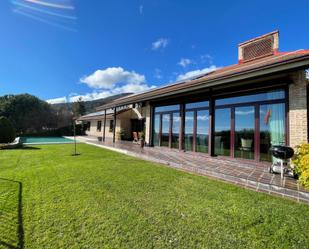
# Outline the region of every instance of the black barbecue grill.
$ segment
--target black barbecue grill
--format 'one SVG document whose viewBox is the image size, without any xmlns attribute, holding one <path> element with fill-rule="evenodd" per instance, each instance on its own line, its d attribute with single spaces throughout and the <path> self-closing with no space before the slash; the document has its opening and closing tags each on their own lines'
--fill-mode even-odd
<svg viewBox="0 0 309 249">
<path fill-rule="evenodd" d="M 294 151 L 293 148 L 286 146 L 279 145 L 277 146 L 272 146 L 270 149 L 272 153 L 272 155 L 276 158 L 284 160 L 290 159 L 294 155 Z"/>
<path fill-rule="evenodd" d="M 280 160 L 280 164 L 278 166 L 278 163 L 273 163 L 270 168 L 270 172 L 273 173 L 279 173 L 281 174 L 281 178 L 283 178 L 283 174 L 288 171 L 288 167 L 287 169 L 288 164 L 288 160 L 293 157 L 294 153 L 294 152 L 293 148 L 286 146 L 281 145 L 271 146 L 270 150 L 272 153 L 273 157 L 274 157 Z"/>
</svg>

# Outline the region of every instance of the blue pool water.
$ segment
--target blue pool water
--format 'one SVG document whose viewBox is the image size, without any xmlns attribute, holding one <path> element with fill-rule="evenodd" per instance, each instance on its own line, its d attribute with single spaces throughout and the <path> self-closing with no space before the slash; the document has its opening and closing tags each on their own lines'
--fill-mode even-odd
<svg viewBox="0 0 309 249">
<path fill-rule="evenodd" d="M 73 140 L 68 138 L 62 137 L 21 137 L 21 140 L 23 144 L 49 144 L 66 143 L 72 143 L 75 141 Z"/>
</svg>

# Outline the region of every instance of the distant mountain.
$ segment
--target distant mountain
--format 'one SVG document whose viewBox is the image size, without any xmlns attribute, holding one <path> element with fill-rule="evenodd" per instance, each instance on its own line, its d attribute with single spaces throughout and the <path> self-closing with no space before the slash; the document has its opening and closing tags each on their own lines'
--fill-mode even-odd
<svg viewBox="0 0 309 249">
<path fill-rule="evenodd" d="M 119 98 L 127 96 L 131 94 L 132 93 L 121 93 L 123 94 L 114 95 L 106 98 L 98 99 L 90 101 L 85 101 L 86 114 L 93 112 L 96 112 L 96 108 L 110 102 Z M 70 112 L 72 109 L 72 107 L 73 103 L 59 103 L 57 104 L 53 104 L 51 105 L 53 109 L 58 111 L 59 110 L 64 109 L 64 108 L 69 110 Z"/>
</svg>

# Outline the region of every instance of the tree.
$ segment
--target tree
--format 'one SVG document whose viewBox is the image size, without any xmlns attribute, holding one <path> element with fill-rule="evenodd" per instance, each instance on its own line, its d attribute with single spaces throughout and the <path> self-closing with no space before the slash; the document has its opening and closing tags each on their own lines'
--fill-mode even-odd
<svg viewBox="0 0 309 249">
<path fill-rule="evenodd" d="M 0 98 L 0 116 L 4 116 L 9 119 L 15 128 L 18 134 L 29 133 L 40 131 L 44 129 L 52 128 L 56 126 L 55 114 L 51 107 L 47 102 L 43 101 L 36 97 L 32 95 L 26 94 L 22 94 L 18 95 L 6 95 Z"/>
<path fill-rule="evenodd" d="M 0 143 L 10 143 L 14 141 L 16 133 L 14 128 L 12 124 L 7 118 L 2 116 L 1 118 L 0 116 Z"/>
<path fill-rule="evenodd" d="M 85 104 L 81 97 L 79 97 L 77 101 L 73 103 L 73 112 L 75 117 L 78 117 L 84 115 L 86 111 Z"/>
</svg>

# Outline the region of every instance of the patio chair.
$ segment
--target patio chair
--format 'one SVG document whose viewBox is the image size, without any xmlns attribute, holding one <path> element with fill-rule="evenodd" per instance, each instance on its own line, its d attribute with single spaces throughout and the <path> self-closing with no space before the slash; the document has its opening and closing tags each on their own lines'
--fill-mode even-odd
<svg viewBox="0 0 309 249">
<path fill-rule="evenodd" d="M 139 141 L 138 133 L 137 132 L 133 132 L 133 141 L 134 143 L 138 143 Z"/>
<path fill-rule="evenodd" d="M 241 138 L 241 145 L 240 150 L 245 151 L 251 151 L 252 143 L 253 140 L 251 139 L 247 139 Z"/>
<path fill-rule="evenodd" d="M 241 157 L 243 158 L 245 153 L 248 152 L 246 153 L 251 153 L 252 151 L 252 145 L 253 141 L 254 140 L 250 139 L 241 138 L 241 147 L 239 149 L 241 152 Z"/>
<path fill-rule="evenodd" d="M 19 136 L 18 138 L 17 136 L 13 142 L 5 145 L 0 148 L 5 149 L 14 149 L 19 148 L 23 146 L 22 141 Z"/>
</svg>

